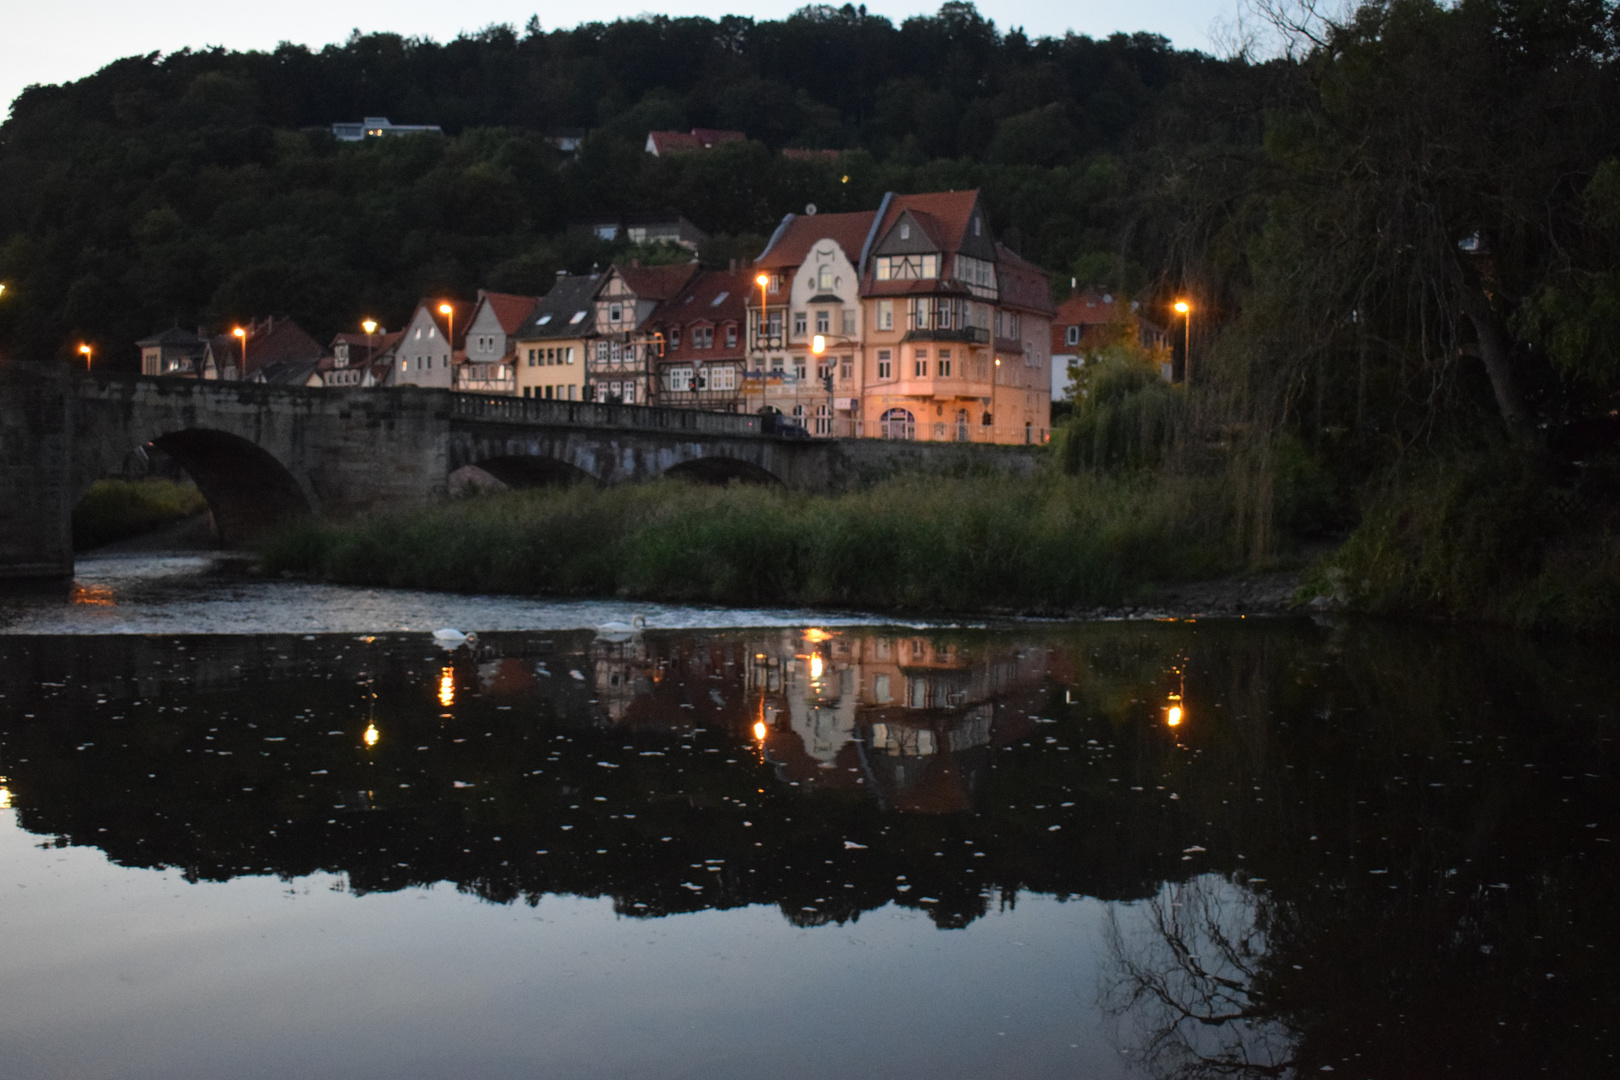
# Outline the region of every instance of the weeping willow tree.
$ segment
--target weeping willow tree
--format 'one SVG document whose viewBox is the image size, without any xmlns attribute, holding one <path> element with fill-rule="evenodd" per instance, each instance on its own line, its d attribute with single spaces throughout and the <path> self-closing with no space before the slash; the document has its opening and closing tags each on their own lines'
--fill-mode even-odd
<svg viewBox="0 0 1620 1080">
<path fill-rule="evenodd" d="M 1160 142 L 1134 157 L 1139 198 L 1125 238 L 1138 260 L 1167 267 L 1159 295 L 1189 295 L 1195 305 L 1193 391 L 1172 410 L 1166 387 L 1100 395 L 1090 417 L 1079 409 L 1065 459 L 1075 465 L 1151 464 L 1221 476 L 1249 557 L 1262 561 L 1274 548 L 1275 514 L 1287 488 L 1303 475 L 1332 477 L 1342 502 L 1366 498 L 1368 482 L 1448 448 L 1491 454 L 1505 446 L 1544 459 L 1571 427 L 1609 424 L 1620 397 L 1620 69 L 1620 16 L 1613 0 L 1370 0 L 1331 16 L 1307 1 L 1286 0 L 1261 9 L 1280 48 L 1273 59 L 1251 62 L 1247 81 L 1226 81 L 1194 102 L 1166 101 L 1152 135 Z M 1187 80 L 1180 93 L 1200 96 L 1198 80 Z"/>
</svg>

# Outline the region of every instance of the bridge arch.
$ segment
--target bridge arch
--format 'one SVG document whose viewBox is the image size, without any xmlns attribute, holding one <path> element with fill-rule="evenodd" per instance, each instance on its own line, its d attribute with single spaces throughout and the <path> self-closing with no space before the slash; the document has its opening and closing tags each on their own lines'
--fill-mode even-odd
<svg viewBox="0 0 1620 1080">
<path fill-rule="evenodd" d="M 243 546 L 284 520 L 312 513 L 310 501 L 290 471 L 272 454 L 243 437 L 215 429 L 187 428 L 161 434 L 145 445 L 170 456 L 190 477 L 209 504 L 220 539 L 225 546 Z"/>
<path fill-rule="evenodd" d="M 547 455 L 506 454 L 480 458 L 470 463 L 471 467 L 480 470 L 506 487 L 516 489 L 542 487 L 569 486 L 582 483 L 598 483 L 597 478 L 573 463 Z"/>
<path fill-rule="evenodd" d="M 741 459 L 721 456 L 707 456 L 692 459 L 676 464 L 664 470 L 661 476 L 710 485 L 724 485 L 734 481 L 742 483 L 770 486 L 783 484 L 781 479 L 762 467 Z"/>
</svg>

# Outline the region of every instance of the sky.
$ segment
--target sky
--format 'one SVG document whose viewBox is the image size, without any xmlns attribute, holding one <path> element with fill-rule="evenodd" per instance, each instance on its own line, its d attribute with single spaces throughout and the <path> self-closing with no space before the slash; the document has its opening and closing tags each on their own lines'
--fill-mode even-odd
<svg viewBox="0 0 1620 1080">
<path fill-rule="evenodd" d="M 49 0 L 40 3 L 8 4 L 0 23 L 0 102 L 6 107 L 25 86 L 76 81 L 123 56 L 219 45 L 238 50 L 274 48 L 282 40 L 318 47 L 346 39 L 352 29 L 393 32 L 443 41 L 497 22 L 522 27 L 533 13 L 548 30 L 578 24 L 583 10 L 592 21 L 635 16 L 651 8 L 647 0 L 598 0 L 588 5 L 541 0 L 286 0 L 263 4 L 225 4 L 195 0 Z M 1177 47 L 1213 51 L 1210 28 L 1219 20 L 1234 21 L 1237 0 L 981 0 L 978 9 L 1004 30 L 1020 25 L 1032 36 L 1058 35 L 1068 30 L 1099 37 L 1117 31 L 1162 33 Z M 806 0 L 666 0 L 664 14 L 717 16 L 733 12 L 763 19 L 784 17 Z M 908 16 L 936 11 L 941 0 L 868 0 L 868 10 L 898 22 Z"/>
</svg>

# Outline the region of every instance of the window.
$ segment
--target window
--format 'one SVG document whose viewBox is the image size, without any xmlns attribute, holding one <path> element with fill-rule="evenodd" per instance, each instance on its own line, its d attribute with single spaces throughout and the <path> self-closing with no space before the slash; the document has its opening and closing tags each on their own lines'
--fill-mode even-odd
<svg viewBox="0 0 1620 1080">
<path fill-rule="evenodd" d="M 554 394 L 554 387 L 550 385 L 544 386 L 544 398 L 548 400 L 552 399 Z"/>
<path fill-rule="evenodd" d="M 902 223 L 899 228 L 900 234 L 900 238 L 903 240 L 910 238 L 910 228 L 909 223 Z"/>
<path fill-rule="evenodd" d="M 574 363 L 574 351 L 573 347 L 567 347 L 565 351 L 566 353 L 566 363 L 570 365 Z"/>
<path fill-rule="evenodd" d="M 830 406 L 824 404 L 816 405 L 813 433 L 820 436 L 826 436 L 832 434 L 832 418 Z"/>
<path fill-rule="evenodd" d="M 917 349 L 914 355 L 914 376 L 918 378 L 925 378 L 928 374 L 928 355 L 927 350 Z"/>
<path fill-rule="evenodd" d="M 939 377 L 944 378 L 949 378 L 951 374 L 952 363 L 951 350 L 947 349 L 941 349 L 938 353 L 938 363 L 937 368 Z"/>
<path fill-rule="evenodd" d="M 818 361 L 816 371 L 818 380 L 825 380 L 831 376 L 832 372 L 832 362 L 828 359 L 823 359 Z"/>
<path fill-rule="evenodd" d="M 713 347 L 713 341 L 714 331 L 713 327 L 693 327 L 692 336 L 692 349 L 708 349 Z"/>
<path fill-rule="evenodd" d="M 955 259 L 955 277 L 966 284 L 992 290 L 996 285 L 994 266 L 991 262 L 959 254 Z"/>
<path fill-rule="evenodd" d="M 670 330 L 669 337 L 669 343 L 671 348 L 679 348 L 681 343 L 681 331 L 679 327 L 675 327 Z"/>
<path fill-rule="evenodd" d="M 578 392 L 578 388 L 574 385 L 569 385 L 567 389 L 568 389 L 567 399 L 571 401 L 576 400 L 576 393 Z"/>
<path fill-rule="evenodd" d="M 727 348 L 733 348 L 737 345 L 738 331 L 736 324 L 727 324 L 725 331 L 725 344 Z"/>
<path fill-rule="evenodd" d="M 596 350 L 597 354 L 596 358 L 599 363 L 606 363 L 609 357 L 609 346 L 607 342 L 598 342 Z"/>
<path fill-rule="evenodd" d="M 1066 328 L 1065 340 L 1067 344 L 1072 346 L 1080 343 L 1081 328 L 1077 325 L 1071 325 Z"/>
<path fill-rule="evenodd" d="M 818 273 L 817 288 L 824 293 L 834 288 L 833 279 L 833 267 L 829 264 L 824 264 L 819 267 Z"/>
<path fill-rule="evenodd" d="M 892 355 L 890 350 L 877 350 L 877 379 L 884 380 L 892 378 Z"/>
<path fill-rule="evenodd" d="M 851 336 L 856 333 L 855 318 L 855 310 L 848 308 L 842 310 L 841 315 L 842 333 L 846 336 Z"/>
<path fill-rule="evenodd" d="M 915 418 L 909 411 L 897 408 L 886 411 L 880 419 L 881 437 L 891 439 L 913 439 L 915 435 Z"/>
<path fill-rule="evenodd" d="M 850 357 L 843 357 L 840 369 L 840 379 L 847 383 L 852 379 L 852 361 Z"/>
<path fill-rule="evenodd" d="M 528 366 L 532 367 L 536 366 L 538 350 L 534 348 L 527 349 L 527 358 Z"/>
<path fill-rule="evenodd" d="M 575 325 L 583 321 L 587 313 L 585 310 L 579 310 L 570 318 L 570 325 Z"/>
<path fill-rule="evenodd" d="M 891 256 L 879 258 L 876 265 L 876 280 L 899 280 L 932 279 L 937 277 L 939 256 L 933 253 L 918 255 Z"/>
<path fill-rule="evenodd" d="M 668 370 L 668 387 L 673 392 L 689 392 L 693 387 L 693 369 L 689 367 L 674 367 Z"/>
<path fill-rule="evenodd" d="M 710 368 L 707 373 L 708 388 L 715 390 L 734 390 L 736 386 L 736 368 L 729 366 Z"/>
<path fill-rule="evenodd" d="M 806 378 L 806 362 L 804 356 L 800 355 L 794 357 L 794 365 L 795 375 L 797 379 L 802 380 Z"/>
<path fill-rule="evenodd" d="M 616 324 L 621 321 L 623 310 L 622 305 L 616 303 L 609 306 L 609 321 Z"/>
<path fill-rule="evenodd" d="M 614 363 L 618 363 L 622 361 L 624 357 L 624 351 L 621 343 L 617 341 L 610 342 L 610 360 Z"/>
<path fill-rule="evenodd" d="M 815 324 L 817 334 L 827 334 L 831 332 L 831 313 L 826 310 L 821 310 L 816 312 Z"/>
<path fill-rule="evenodd" d="M 894 302 L 890 300 L 881 300 L 878 302 L 877 321 L 879 330 L 892 330 L 894 321 Z"/>
<path fill-rule="evenodd" d="M 802 311 L 797 311 L 793 313 L 793 332 L 794 336 L 803 336 L 807 331 L 807 314 Z"/>
<path fill-rule="evenodd" d="M 711 307 L 718 307 L 726 300 L 729 295 L 729 290 L 723 290 L 717 294 L 711 302 Z"/>
<path fill-rule="evenodd" d="M 627 404 L 634 404 L 636 401 L 636 384 L 633 382 L 625 382 L 623 389 L 623 402 Z"/>
</svg>

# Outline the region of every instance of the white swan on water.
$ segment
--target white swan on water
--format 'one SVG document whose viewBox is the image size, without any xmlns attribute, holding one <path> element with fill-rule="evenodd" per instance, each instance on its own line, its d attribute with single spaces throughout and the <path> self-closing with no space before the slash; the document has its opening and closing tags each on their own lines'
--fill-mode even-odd
<svg viewBox="0 0 1620 1080">
<path fill-rule="evenodd" d="M 442 628 L 432 632 L 432 636 L 435 642 L 444 648 L 452 650 L 464 644 L 473 645 L 478 641 L 476 632 L 465 632 L 452 628 Z"/>
<path fill-rule="evenodd" d="M 641 632 L 646 627 L 646 620 L 643 616 L 638 614 L 628 623 L 618 620 L 611 620 L 598 625 L 596 631 L 598 638 L 610 640 L 627 640 L 632 636 Z"/>
</svg>

